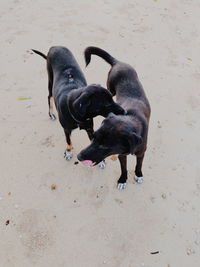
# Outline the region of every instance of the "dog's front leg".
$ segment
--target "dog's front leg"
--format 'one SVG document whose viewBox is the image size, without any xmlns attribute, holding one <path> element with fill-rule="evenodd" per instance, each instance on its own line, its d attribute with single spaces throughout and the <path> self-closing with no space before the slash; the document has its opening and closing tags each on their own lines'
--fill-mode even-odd
<svg viewBox="0 0 200 267">
<path fill-rule="evenodd" d="M 134 178 L 137 183 L 141 184 L 143 181 L 144 180 L 142 172 L 142 165 L 144 157 L 144 154 L 140 155 L 136 155 L 136 163 L 135 174 L 135 178 Z"/>
<path fill-rule="evenodd" d="M 94 120 L 90 119 L 85 120 L 87 121 L 81 122 L 79 124 L 80 131 L 82 129 L 86 130 L 88 136 L 90 140 L 90 142 L 93 138 L 93 132 L 94 134 L 93 125 L 93 121 Z"/>
<path fill-rule="evenodd" d="M 121 170 L 121 175 L 118 181 L 118 186 L 117 186 L 119 190 L 122 190 L 126 188 L 127 172 L 127 156 L 123 155 L 119 155 L 118 158 L 120 162 Z"/>
<path fill-rule="evenodd" d="M 93 129 L 87 129 L 86 131 L 88 136 L 91 142 L 92 138 L 93 140 L 93 136 L 94 130 Z"/>
</svg>

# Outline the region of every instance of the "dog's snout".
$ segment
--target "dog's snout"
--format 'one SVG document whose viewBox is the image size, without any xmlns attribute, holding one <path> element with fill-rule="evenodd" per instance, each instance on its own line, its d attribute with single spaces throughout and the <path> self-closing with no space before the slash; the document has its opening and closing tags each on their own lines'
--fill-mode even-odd
<svg viewBox="0 0 200 267">
<path fill-rule="evenodd" d="M 83 161 L 84 159 L 82 155 L 81 154 L 80 152 L 77 156 L 77 158 L 79 161 Z"/>
</svg>

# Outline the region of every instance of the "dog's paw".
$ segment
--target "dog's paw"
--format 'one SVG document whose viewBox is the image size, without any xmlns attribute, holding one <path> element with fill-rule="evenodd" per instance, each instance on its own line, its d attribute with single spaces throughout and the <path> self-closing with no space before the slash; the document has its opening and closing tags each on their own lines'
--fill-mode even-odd
<svg viewBox="0 0 200 267">
<path fill-rule="evenodd" d="M 106 165 L 105 161 L 101 161 L 98 165 L 100 169 L 105 169 Z"/>
<path fill-rule="evenodd" d="M 64 158 L 68 161 L 72 159 L 73 155 L 74 154 L 70 151 L 67 151 L 67 149 L 64 153 Z"/>
<path fill-rule="evenodd" d="M 52 113 L 53 114 L 49 114 L 50 120 L 52 120 L 52 121 L 56 120 L 56 116 Z"/>
<path fill-rule="evenodd" d="M 124 190 L 126 187 L 126 183 L 118 183 L 117 188 L 120 190 Z"/>
<path fill-rule="evenodd" d="M 143 176 L 139 177 L 138 178 L 135 174 L 134 180 L 139 184 L 142 184 L 144 180 L 144 177 Z"/>
</svg>

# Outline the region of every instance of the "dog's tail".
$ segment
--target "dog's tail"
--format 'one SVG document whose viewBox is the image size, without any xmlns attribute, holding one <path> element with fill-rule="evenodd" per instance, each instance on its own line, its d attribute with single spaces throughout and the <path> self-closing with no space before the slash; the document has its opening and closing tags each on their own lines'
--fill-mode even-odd
<svg viewBox="0 0 200 267">
<path fill-rule="evenodd" d="M 118 61 L 108 53 L 102 49 L 97 47 L 90 46 L 85 49 L 84 54 L 86 66 L 90 63 L 91 59 L 91 55 L 93 54 L 101 57 L 102 58 L 108 63 L 112 66 L 116 64 Z"/>
<path fill-rule="evenodd" d="M 33 52 L 39 55 L 45 59 L 47 59 L 47 56 L 41 52 L 37 50 L 33 49 L 31 49 Z"/>
</svg>

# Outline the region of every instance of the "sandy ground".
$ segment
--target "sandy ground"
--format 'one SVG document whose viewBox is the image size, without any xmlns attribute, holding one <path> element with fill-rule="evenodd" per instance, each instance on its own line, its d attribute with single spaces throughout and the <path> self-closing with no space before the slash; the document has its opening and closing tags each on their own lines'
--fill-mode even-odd
<svg viewBox="0 0 200 267">
<path fill-rule="evenodd" d="M 62 0 L 58 1 L 0 0 L 0 35 L 1 45 L 0 56 L 1 60 L 0 79 L 0 130 L 0 267 L 17 267 L 102 267 L 200 267 L 200 144 L 199 139 L 200 119 L 200 0 L 137 0 L 133 1 L 89 0 L 82 1 Z M 151 103 L 152 109 L 148 146 L 143 169 L 145 181 L 141 186 L 133 182 L 135 157 L 129 156 L 129 177 L 127 190 L 121 192 L 116 189 L 116 181 L 120 174 L 119 163 L 107 159 L 107 169 L 89 168 L 74 164 L 78 152 L 89 143 L 86 134 L 82 131 L 77 130 L 73 132 L 74 158 L 68 163 L 63 158 L 65 143 L 63 131 L 58 121 L 52 122 L 47 117 L 47 78 L 45 60 L 29 53 L 31 47 L 46 53 L 51 45 L 63 45 L 71 49 L 83 69 L 89 83 L 95 82 L 104 85 L 109 67 L 104 61 L 94 56 L 88 69 L 84 69 L 83 50 L 87 45 L 96 45 L 105 49 L 117 58 L 134 66 L 137 71 Z M 96 128 L 103 119 L 99 117 L 95 120 Z M 56 190 L 51 190 L 51 184 L 56 184 Z M 25 100 L 18 98 L 31 98 Z"/>
</svg>

